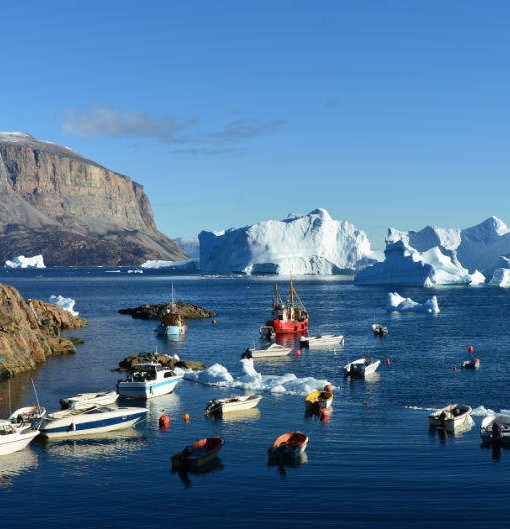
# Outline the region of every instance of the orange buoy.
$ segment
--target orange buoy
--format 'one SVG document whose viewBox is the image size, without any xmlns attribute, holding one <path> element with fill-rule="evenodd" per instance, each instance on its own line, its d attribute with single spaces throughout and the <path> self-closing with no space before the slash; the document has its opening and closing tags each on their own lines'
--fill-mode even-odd
<svg viewBox="0 0 510 529">
<path fill-rule="evenodd" d="M 389 358 L 386 359 L 386 364 L 388 367 L 391 366 L 391 362 Z"/>
<path fill-rule="evenodd" d="M 159 427 L 162 428 L 168 428 L 170 424 L 170 418 L 166 415 L 162 415 L 159 419 Z"/>
<path fill-rule="evenodd" d="M 365 401 L 361 404 L 365 405 L 368 405 L 368 401 Z"/>
<path fill-rule="evenodd" d="M 474 351 L 474 347 L 471 345 L 470 344 L 467 348 L 469 353 L 473 353 Z"/>
<path fill-rule="evenodd" d="M 324 387 L 324 391 L 326 391 L 330 393 L 332 393 L 332 388 L 331 384 L 326 384 Z"/>
<path fill-rule="evenodd" d="M 326 422 L 329 420 L 329 412 L 327 408 L 321 408 L 320 412 L 319 413 L 320 420 Z"/>
<path fill-rule="evenodd" d="M 211 323 L 214 325 L 217 323 L 216 319 L 212 319 Z"/>
<path fill-rule="evenodd" d="M 183 419 L 185 423 L 188 423 L 190 420 L 190 415 L 186 413 L 186 414 L 183 415 Z"/>
<path fill-rule="evenodd" d="M 298 348 L 295 352 L 296 355 L 299 356 L 301 355 L 301 350 L 299 349 Z"/>
</svg>

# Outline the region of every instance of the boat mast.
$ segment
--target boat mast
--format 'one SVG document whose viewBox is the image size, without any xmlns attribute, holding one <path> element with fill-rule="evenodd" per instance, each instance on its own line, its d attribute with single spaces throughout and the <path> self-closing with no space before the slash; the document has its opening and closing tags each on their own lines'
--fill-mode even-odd
<svg viewBox="0 0 510 529">
<path fill-rule="evenodd" d="M 290 272 L 290 298 L 291 306 L 294 306 L 294 294 L 296 293 L 293 286 L 292 274 Z"/>
</svg>

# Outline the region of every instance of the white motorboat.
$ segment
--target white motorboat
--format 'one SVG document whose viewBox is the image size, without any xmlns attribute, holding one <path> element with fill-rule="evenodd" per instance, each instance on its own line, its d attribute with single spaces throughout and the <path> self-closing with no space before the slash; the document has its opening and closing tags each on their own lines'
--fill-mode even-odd
<svg viewBox="0 0 510 529">
<path fill-rule="evenodd" d="M 118 397 L 118 392 L 111 390 L 113 391 L 109 391 L 94 393 L 86 393 L 78 394 L 72 397 L 60 399 L 60 404 L 62 409 L 85 409 L 96 406 L 106 406 L 114 403 Z"/>
<path fill-rule="evenodd" d="M 386 324 L 384 323 L 376 323 L 372 324 L 372 329 L 375 336 L 383 337 L 387 335 L 388 335 L 388 329 Z"/>
<path fill-rule="evenodd" d="M 12 423 L 17 425 L 22 426 L 26 429 L 38 429 L 42 419 L 46 415 L 46 410 L 44 407 L 37 405 L 33 405 L 20 408 L 15 411 L 10 415 L 8 420 Z"/>
<path fill-rule="evenodd" d="M 70 409 L 58 411 L 47 415 L 43 420 L 40 430 L 42 435 L 49 438 L 58 438 L 80 436 L 107 432 L 121 429 L 133 426 L 138 422 L 144 419 L 147 412 L 147 408 L 137 407 L 114 407 L 98 406 L 84 410 Z"/>
<path fill-rule="evenodd" d="M 429 415 L 429 426 L 437 428 L 443 428 L 452 431 L 456 429 L 464 428 L 472 426 L 473 421 L 470 415 L 472 411 L 471 406 L 465 405 L 452 404 L 440 409 L 439 409 Z"/>
<path fill-rule="evenodd" d="M 300 345 L 303 347 L 307 347 L 310 349 L 316 349 L 333 348 L 340 347 L 344 345 L 344 335 L 326 334 L 323 335 L 319 333 L 315 337 L 303 336 L 300 337 Z"/>
<path fill-rule="evenodd" d="M 486 443 L 491 443 L 510 444 L 510 415 L 500 413 L 487 415 L 481 423 L 480 433 L 482 441 Z"/>
<path fill-rule="evenodd" d="M 117 383 L 117 388 L 118 392 L 121 397 L 129 397 L 142 399 L 146 399 L 170 393 L 173 391 L 176 386 L 182 379 L 182 375 L 178 375 L 172 370 L 164 368 L 160 363 L 154 362 L 148 362 L 135 365 L 135 371 L 124 380 Z"/>
<path fill-rule="evenodd" d="M 256 407 L 262 399 L 264 397 L 257 395 L 251 395 L 247 396 L 234 396 L 227 398 L 211 400 L 208 404 L 205 411 L 206 415 L 220 414 L 241 411 L 251 409 Z"/>
<path fill-rule="evenodd" d="M 21 450 L 27 446 L 35 437 L 39 435 L 40 431 L 26 426 L 26 424 L 14 422 L 4 419 L 0 421 L 0 456 L 9 454 Z"/>
<path fill-rule="evenodd" d="M 368 357 L 363 357 L 347 364 L 343 368 L 344 372 L 344 376 L 354 378 L 364 378 L 372 374 L 376 371 L 380 364 L 380 360 L 374 360 Z"/>
<path fill-rule="evenodd" d="M 263 339 L 271 340 L 275 340 L 276 336 L 276 334 L 273 327 L 271 326 L 261 326 L 259 330 L 260 334 Z"/>
<path fill-rule="evenodd" d="M 273 343 L 262 349 L 249 348 L 243 353 L 242 358 L 251 358 L 255 359 L 277 357 L 287 356 L 292 352 L 292 348 L 283 346 L 276 343 Z"/>
</svg>

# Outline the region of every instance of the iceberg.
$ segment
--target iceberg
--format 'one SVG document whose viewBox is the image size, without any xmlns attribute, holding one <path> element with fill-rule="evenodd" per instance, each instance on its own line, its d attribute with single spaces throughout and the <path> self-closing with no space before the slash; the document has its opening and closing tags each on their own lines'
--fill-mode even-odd
<svg viewBox="0 0 510 529">
<path fill-rule="evenodd" d="M 198 268 L 196 260 L 176 261 L 154 260 L 146 260 L 140 267 L 145 270 L 150 270 L 165 269 L 175 271 L 190 273 L 196 273 L 198 270 Z"/>
<path fill-rule="evenodd" d="M 200 250 L 200 273 L 224 274 L 239 273 L 250 275 L 255 274 L 327 275 L 353 272 L 366 267 L 380 259 L 378 253 L 371 250 L 370 243 L 365 233 L 356 229 L 350 222 L 333 220 L 325 209 L 316 209 L 304 216 L 292 215 L 281 221 L 269 220 L 240 228 L 233 228 L 222 232 L 203 231 L 199 234 Z"/>
<path fill-rule="evenodd" d="M 80 312 L 74 311 L 75 300 L 71 298 L 67 298 L 60 295 L 51 295 L 49 299 L 50 303 L 52 303 L 60 306 L 64 309 L 73 315 L 78 316 Z"/>
<path fill-rule="evenodd" d="M 11 260 L 6 260 L 4 266 L 6 268 L 11 268 L 15 269 L 20 268 L 24 269 L 31 268 L 36 268 L 40 269 L 45 268 L 43 257 L 42 255 L 38 255 L 31 257 L 26 257 L 23 255 L 15 257 Z"/>
<path fill-rule="evenodd" d="M 194 237 L 178 237 L 173 240 L 182 248 L 183 252 L 193 259 L 198 259 L 200 252 L 200 244 L 198 238 Z"/>
<path fill-rule="evenodd" d="M 395 231 L 390 229 L 385 251 L 385 260 L 362 270 L 355 276 L 355 283 L 361 285 L 383 285 L 416 286 L 430 287 L 439 285 L 460 284 L 478 284 L 485 281 L 485 277 L 477 271 L 471 275 L 456 259 L 454 255 L 445 255 L 438 245 L 422 252 L 409 245 L 410 237 L 395 238 Z"/>
<path fill-rule="evenodd" d="M 510 259 L 502 256 L 499 262 L 499 268 L 494 269 L 493 275 L 489 283 L 491 285 L 500 287 L 505 288 L 510 288 Z"/>
<path fill-rule="evenodd" d="M 436 314 L 440 312 L 436 295 L 434 296 L 422 304 L 416 302 L 410 298 L 405 298 L 401 296 L 396 292 L 388 293 L 386 311 L 411 312 L 422 312 Z"/>
</svg>

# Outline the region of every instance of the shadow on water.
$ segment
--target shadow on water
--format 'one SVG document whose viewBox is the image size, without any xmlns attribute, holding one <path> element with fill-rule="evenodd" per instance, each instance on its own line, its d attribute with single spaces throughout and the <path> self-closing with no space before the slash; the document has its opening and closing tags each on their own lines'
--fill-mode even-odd
<svg viewBox="0 0 510 529">
<path fill-rule="evenodd" d="M 186 468 L 182 468 L 181 466 L 177 466 L 173 465 L 171 471 L 173 473 L 177 473 L 186 488 L 191 487 L 192 481 L 191 476 L 198 476 L 216 472 L 223 470 L 224 466 L 220 458 L 217 457 L 206 464 L 196 469 Z"/>
</svg>

